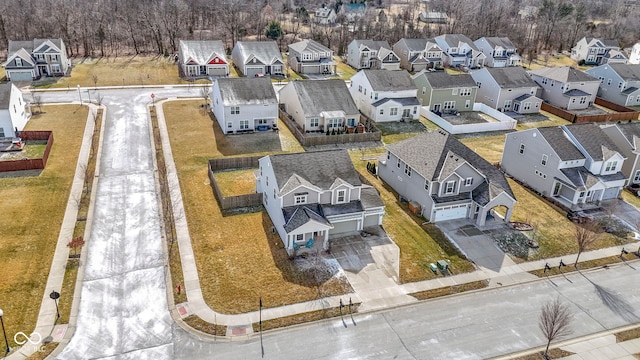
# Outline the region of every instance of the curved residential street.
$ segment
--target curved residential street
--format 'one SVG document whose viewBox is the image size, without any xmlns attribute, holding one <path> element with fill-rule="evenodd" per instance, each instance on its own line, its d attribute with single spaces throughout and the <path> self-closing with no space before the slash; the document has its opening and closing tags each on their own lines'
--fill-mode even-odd
<svg viewBox="0 0 640 360">
<path fill-rule="evenodd" d="M 156 98 L 199 97 L 199 88 L 168 87 L 154 88 L 100 89 L 107 109 L 95 201 L 95 210 L 90 238 L 87 242 L 87 257 L 75 334 L 57 359 L 261 359 L 260 336 L 238 337 L 232 341 L 201 339 L 174 324 L 168 309 L 163 248 L 154 175 L 153 153 L 147 111 L 151 92 Z M 318 322 L 265 333 L 263 339 L 264 359 L 487 359 L 542 346 L 545 342 L 537 327 L 540 305 L 557 296 L 569 305 L 574 315 L 572 339 L 640 322 L 640 263 L 636 262 L 603 269 L 448 297 L 387 310 Z M 78 91 L 52 91 L 40 93 L 45 103 L 78 101 Z"/>
</svg>

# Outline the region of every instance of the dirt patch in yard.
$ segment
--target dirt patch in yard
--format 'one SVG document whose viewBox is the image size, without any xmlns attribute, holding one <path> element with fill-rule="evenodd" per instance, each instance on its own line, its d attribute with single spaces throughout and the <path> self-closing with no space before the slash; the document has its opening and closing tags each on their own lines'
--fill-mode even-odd
<svg viewBox="0 0 640 360">
<path fill-rule="evenodd" d="M 256 184 L 255 171 L 258 169 L 232 169 L 230 170 L 214 172 L 214 177 L 219 186 L 220 189 L 225 197 L 254 193 L 256 192 Z"/>
<path fill-rule="evenodd" d="M 477 124 L 481 123 L 492 122 L 497 122 L 497 120 L 490 116 L 482 113 L 476 112 L 467 111 L 465 112 L 459 112 L 458 115 L 446 115 L 442 116 L 443 119 L 453 125 Z"/>
</svg>

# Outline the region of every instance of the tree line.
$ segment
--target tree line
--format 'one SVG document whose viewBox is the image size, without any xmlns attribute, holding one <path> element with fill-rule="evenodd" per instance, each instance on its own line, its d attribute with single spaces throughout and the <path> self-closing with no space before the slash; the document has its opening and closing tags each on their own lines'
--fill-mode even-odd
<svg viewBox="0 0 640 360">
<path fill-rule="evenodd" d="M 366 39 L 387 40 L 391 45 L 402 38 L 431 37 L 446 33 L 462 33 L 473 39 L 485 36 L 508 36 L 524 56 L 536 54 L 543 50 L 559 51 L 568 50 L 583 36 L 592 36 L 618 40 L 624 48 L 631 46 L 640 39 L 640 6 L 633 0 L 476 0 L 432 0 L 428 2 L 417 0 L 357 0 L 368 4 L 367 15 L 352 22 L 343 14 L 338 16 L 335 25 L 319 25 L 312 21 L 314 9 L 320 6 L 339 8 L 348 0 L 326 1 L 296 0 L 13 0 L 3 0 L 0 4 L 0 51 L 6 50 L 8 40 L 26 40 L 45 37 L 63 38 L 70 56 L 116 56 L 128 54 L 156 54 L 165 55 L 175 53 L 180 39 L 221 39 L 230 50 L 238 40 L 264 40 L 275 35 L 283 51 L 289 43 L 305 38 L 317 40 L 342 55 L 352 39 Z M 444 11 L 449 17 L 449 22 L 444 24 L 426 24 L 418 20 L 420 11 Z"/>
</svg>

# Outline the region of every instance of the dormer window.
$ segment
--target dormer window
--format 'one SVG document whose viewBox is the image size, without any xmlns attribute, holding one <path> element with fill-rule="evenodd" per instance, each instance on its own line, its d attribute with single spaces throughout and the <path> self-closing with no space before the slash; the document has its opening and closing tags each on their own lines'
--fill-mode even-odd
<svg viewBox="0 0 640 360">
<path fill-rule="evenodd" d="M 617 161 L 609 161 L 611 162 L 607 162 L 605 166 L 605 172 L 608 172 L 616 170 L 617 166 Z"/>
<path fill-rule="evenodd" d="M 473 183 L 473 177 L 469 177 L 465 179 L 465 186 L 471 186 Z"/>
<path fill-rule="evenodd" d="M 20 58 L 16 58 L 15 61 L 17 67 L 22 67 L 22 59 Z"/>
<path fill-rule="evenodd" d="M 341 189 L 337 191 L 336 196 L 336 203 L 342 203 L 346 202 L 346 191 L 345 189 Z"/>
<path fill-rule="evenodd" d="M 307 203 L 307 195 L 306 193 L 303 193 L 299 194 L 294 194 L 294 202 L 296 205 L 305 204 Z"/>
<path fill-rule="evenodd" d="M 456 181 L 448 181 L 446 184 L 445 190 L 445 194 L 450 194 L 454 193 L 455 189 L 455 187 Z"/>
</svg>

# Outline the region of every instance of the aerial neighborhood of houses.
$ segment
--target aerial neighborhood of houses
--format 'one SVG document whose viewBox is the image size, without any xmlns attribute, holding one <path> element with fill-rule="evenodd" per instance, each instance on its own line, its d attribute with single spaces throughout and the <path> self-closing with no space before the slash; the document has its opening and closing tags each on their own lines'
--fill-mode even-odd
<svg viewBox="0 0 640 360">
<path fill-rule="evenodd" d="M 148 102 L 152 137 L 161 147 L 174 142 L 157 139 L 181 127 L 204 120 L 211 144 L 196 135 L 189 138 L 216 155 L 189 155 L 208 161 L 208 179 L 184 182 L 179 171 L 151 175 L 159 189 L 175 180 L 178 187 L 206 183 L 206 193 L 223 218 L 248 213 L 261 215 L 257 231 L 266 238 L 273 253 L 280 252 L 287 266 L 314 256 L 345 256 L 336 246 L 351 245 L 367 257 L 388 265 L 398 286 L 400 260 L 416 265 L 402 276 L 424 270 L 430 278 L 452 274 L 443 270 L 450 254 L 440 250 L 441 259 L 388 258 L 372 249 L 379 236 L 400 250 L 404 229 L 387 230 L 397 224 L 411 224 L 423 238 L 443 234 L 439 245 L 456 243 L 450 225 L 469 238 L 521 231 L 517 225 L 529 225 L 525 252 L 536 256 L 522 261 L 550 259 L 536 227 L 545 225 L 530 216 L 535 212 L 551 212 L 575 229 L 594 225 L 592 214 L 618 216 L 625 232 L 617 247 L 640 239 L 640 56 L 640 44 L 620 44 L 617 40 L 575 35 L 572 48 L 535 55 L 518 48 L 518 38 L 492 32 L 473 41 L 458 26 L 449 33 L 431 31 L 420 37 L 355 38 L 376 34 L 372 27 L 355 34 L 354 24 L 369 11 L 364 1 L 341 2 L 341 7 L 323 6 L 308 11 L 309 22 L 303 25 L 318 29 L 345 26 L 339 46 L 334 38 L 302 32 L 276 38 L 233 33 L 232 39 L 199 33 L 172 42 L 174 49 L 159 57 L 176 77 L 176 83 L 156 91 L 183 91 L 182 96 L 154 97 L 149 83 L 136 86 Z M 5 68 L 6 81 L 0 84 L 0 145 L 15 143 L 38 116 L 31 108 L 42 105 L 37 84 L 58 77 L 69 78 L 79 71 L 61 37 L 19 41 L 9 40 Z M 158 102 L 180 101 L 179 113 L 198 99 L 198 109 L 163 128 Z M 427 11 L 415 15 L 420 21 L 442 31 L 451 20 L 445 12 Z M 58 93 L 72 94 L 92 111 L 104 104 L 82 100 L 89 87 L 65 83 Z M 246 185 L 242 195 L 228 197 L 221 189 L 226 182 Z M 466 262 L 472 257 L 454 244 L 455 256 Z M 122 77 L 122 87 L 108 85 L 109 90 L 135 91 Z M 348 257 L 363 277 L 372 270 Z M 342 316 L 343 300 L 333 297 L 333 305 Z M 599 233 L 611 232 L 611 225 L 597 223 Z M 206 198 L 199 193 L 184 198 L 189 202 Z M 525 7 L 518 18 L 535 16 Z M 172 152 L 164 151 L 163 156 L 173 165 Z M 495 247 L 502 257 L 510 247 Z M 480 265 L 470 260 L 469 267 L 478 270 Z M 231 180 L 215 172 L 224 169 Z M 246 170 L 245 178 L 231 172 Z M 155 176 L 169 177 L 163 185 Z M 183 214 L 198 213 L 193 207 Z M 99 87 L 94 77 L 94 95 Z"/>
</svg>

